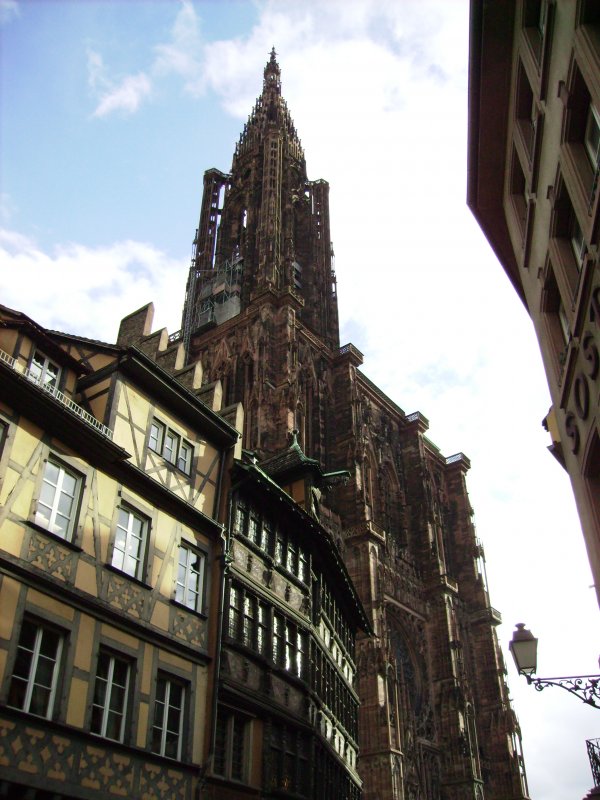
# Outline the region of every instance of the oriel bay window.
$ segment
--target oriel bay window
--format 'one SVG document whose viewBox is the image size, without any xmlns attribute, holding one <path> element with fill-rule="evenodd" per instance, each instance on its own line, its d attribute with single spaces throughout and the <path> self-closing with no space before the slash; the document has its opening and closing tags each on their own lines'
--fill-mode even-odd
<svg viewBox="0 0 600 800">
<path fill-rule="evenodd" d="M 238 584 L 232 584 L 229 590 L 229 613 L 227 630 L 229 637 L 271 661 L 291 674 L 304 679 L 307 672 L 308 635 L 303 629 L 265 601 L 261 600 L 245 588 Z"/>
<path fill-rule="evenodd" d="M 51 717 L 55 703 L 59 666 L 63 643 L 63 635 L 51 627 L 37 623 L 26 618 L 22 624 L 8 696 L 7 704 L 27 712 L 47 718 Z"/>
<path fill-rule="evenodd" d="M 148 444 L 149 449 L 161 455 L 165 460 L 174 465 L 181 471 L 189 475 L 191 471 L 193 456 L 193 445 L 163 423 L 157 420 L 153 420 L 150 429 Z"/>
<path fill-rule="evenodd" d="M 300 545 L 296 536 L 292 530 L 286 530 L 284 526 L 260 514 L 257 509 L 249 508 L 244 499 L 238 498 L 235 511 L 234 522 L 234 529 L 237 534 L 242 536 L 274 560 L 276 564 L 289 572 L 301 581 L 307 584 L 309 577 L 309 558 L 307 550 Z"/>
</svg>

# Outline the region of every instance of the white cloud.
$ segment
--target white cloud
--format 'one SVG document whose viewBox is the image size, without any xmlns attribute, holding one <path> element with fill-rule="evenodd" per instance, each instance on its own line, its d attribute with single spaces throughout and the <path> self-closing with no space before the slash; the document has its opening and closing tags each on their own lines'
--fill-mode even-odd
<svg viewBox="0 0 600 800">
<path fill-rule="evenodd" d="M 20 16 L 20 11 L 19 4 L 14 0 L 0 0 L 0 25 L 6 25 L 14 19 Z"/>
<path fill-rule="evenodd" d="M 8 193 L 2 192 L 0 195 L 0 224 L 9 224 L 15 213 L 18 210 L 12 198 Z"/>
<path fill-rule="evenodd" d="M 153 74 L 158 77 L 175 74 L 184 79 L 184 89 L 194 95 L 202 94 L 204 86 L 202 62 L 203 46 L 200 31 L 199 20 L 192 5 L 188 0 L 184 0 L 173 24 L 170 40 L 155 47 L 156 56 L 152 68 Z"/>
<path fill-rule="evenodd" d="M 44 252 L 29 238 L 15 231 L 0 229 L 0 295 L 4 304 L 22 311 L 46 327 L 111 342 L 115 341 L 120 319 L 146 302 L 154 301 L 156 305 L 156 325 L 161 326 L 179 319 L 187 271 L 187 262 L 173 259 L 148 244 L 132 241 L 118 242 L 106 247 L 91 248 L 75 243 L 60 246 L 51 253 Z M 23 286 L 35 287 L 35 291 L 24 297 Z M 10 278 L 16 274 L 20 276 L 18 283 Z"/>
<path fill-rule="evenodd" d="M 174 21 L 169 40 L 154 47 L 154 56 L 147 69 L 126 75 L 119 80 L 110 77 L 101 54 L 92 50 L 88 50 L 88 83 L 98 101 L 93 116 L 97 118 L 105 117 L 117 111 L 133 114 L 138 111 L 144 102 L 151 97 L 157 82 L 171 75 L 175 75 L 183 80 L 183 89 L 196 97 L 204 92 L 203 66 L 202 62 L 203 48 L 198 19 L 193 6 L 188 0 L 184 0 L 181 4 Z"/>
<path fill-rule="evenodd" d="M 145 73 L 141 72 L 135 75 L 126 76 L 120 83 L 103 94 L 93 114 L 94 117 L 104 117 L 116 111 L 123 111 L 131 114 L 138 110 L 143 100 L 150 96 L 152 91 L 151 81 Z"/>
</svg>

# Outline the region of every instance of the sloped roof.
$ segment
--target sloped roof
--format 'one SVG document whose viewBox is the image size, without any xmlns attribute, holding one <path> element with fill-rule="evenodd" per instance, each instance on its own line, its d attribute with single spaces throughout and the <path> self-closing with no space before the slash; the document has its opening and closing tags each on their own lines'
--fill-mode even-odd
<svg viewBox="0 0 600 800">
<path fill-rule="evenodd" d="M 260 467 L 267 475 L 280 480 L 304 473 L 310 473 L 316 486 L 325 489 L 348 480 L 350 473 L 346 470 L 341 470 L 325 473 L 322 469 L 319 461 L 309 457 L 304 453 L 298 441 L 298 431 L 294 429 L 291 433 L 292 441 L 288 448 L 260 463 Z"/>
</svg>

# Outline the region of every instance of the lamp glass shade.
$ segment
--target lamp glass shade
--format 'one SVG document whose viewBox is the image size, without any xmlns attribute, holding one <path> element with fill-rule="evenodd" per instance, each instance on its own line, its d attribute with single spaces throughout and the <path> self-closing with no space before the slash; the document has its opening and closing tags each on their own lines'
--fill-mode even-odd
<svg viewBox="0 0 600 800">
<path fill-rule="evenodd" d="M 530 675 L 536 672 L 537 666 L 537 647 L 538 641 L 529 630 L 526 629 L 524 623 L 518 623 L 514 632 L 512 640 L 509 644 L 509 648 L 513 657 L 517 671 L 521 674 Z"/>
</svg>

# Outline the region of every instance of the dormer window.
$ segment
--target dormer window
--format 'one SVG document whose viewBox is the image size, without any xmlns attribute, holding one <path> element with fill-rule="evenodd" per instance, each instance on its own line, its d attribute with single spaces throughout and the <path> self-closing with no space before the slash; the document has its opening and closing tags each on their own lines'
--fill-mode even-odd
<svg viewBox="0 0 600 800">
<path fill-rule="evenodd" d="M 58 388 L 58 383 L 60 375 L 60 367 L 41 352 L 36 350 L 33 355 L 29 369 L 29 377 L 36 383 L 46 389 L 52 390 Z"/>
</svg>

